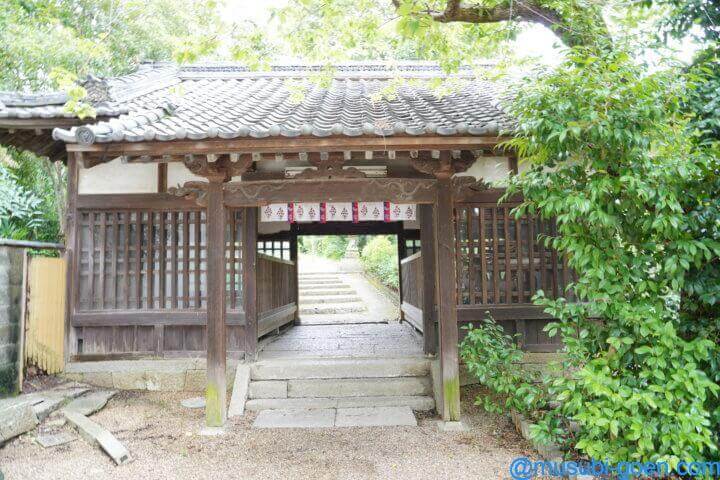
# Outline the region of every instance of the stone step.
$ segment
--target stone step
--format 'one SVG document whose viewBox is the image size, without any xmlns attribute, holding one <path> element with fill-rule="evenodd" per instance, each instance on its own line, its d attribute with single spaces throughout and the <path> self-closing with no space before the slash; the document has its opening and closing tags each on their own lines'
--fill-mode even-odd
<svg viewBox="0 0 720 480">
<path fill-rule="evenodd" d="M 353 295 L 357 294 L 356 290 L 349 287 L 344 286 L 340 286 L 336 288 L 325 288 L 327 287 L 320 288 L 300 289 L 299 294 L 301 297 L 307 295 L 320 296 L 318 295 L 328 296 L 332 296 Z"/>
<path fill-rule="evenodd" d="M 307 306 L 316 304 L 337 303 L 349 303 L 360 302 L 363 300 L 358 296 L 342 296 L 336 295 L 334 296 L 300 295 L 300 306 Z"/>
<path fill-rule="evenodd" d="M 334 358 L 288 359 L 262 360 L 254 363 L 251 367 L 251 380 L 321 379 L 342 378 L 375 378 L 428 376 L 430 372 L 430 361 L 423 357 L 399 357 L 397 358 L 376 358 L 367 359 L 345 358 Z"/>
<path fill-rule="evenodd" d="M 315 279 L 307 280 L 300 278 L 299 281 L 299 287 L 312 286 L 333 285 L 337 285 L 343 281 L 339 279 L 324 279 L 326 280 L 319 279 Z"/>
<path fill-rule="evenodd" d="M 255 411 L 283 409 L 310 409 L 333 408 L 349 408 L 406 406 L 415 411 L 429 411 L 435 408 L 433 397 L 423 395 L 416 396 L 380 396 L 346 397 L 306 398 L 255 399 L 248 400 L 246 404 L 246 410 Z"/>
<path fill-rule="evenodd" d="M 341 315 L 335 314 L 304 314 L 296 321 L 296 325 L 340 325 L 363 324 L 388 324 L 388 320 L 363 314 L 345 314 Z"/>
<path fill-rule="evenodd" d="M 363 312 L 367 311 L 367 307 L 362 303 L 328 303 L 317 306 L 301 306 L 299 312 L 301 315 L 306 314 L 342 314 L 359 312 Z"/>
<path fill-rule="evenodd" d="M 342 277 L 335 275 L 328 274 L 322 275 L 311 275 L 311 276 L 300 274 L 298 279 L 301 281 L 310 281 L 308 282 L 317 281 L 325 281 L 329 280 L 338 281 L 342 281 Z"/>
<path fill-rule="evenodd" d="M 402 396 L 429 395 L 432 389 L 429 377 L 425 377 L 365 378 L 296 379 L 286 380 L 269 380 L 251 381 L 248 398 L 252 399 L 265 398 L 352 397 L 377 396 Z"/>
</svg>

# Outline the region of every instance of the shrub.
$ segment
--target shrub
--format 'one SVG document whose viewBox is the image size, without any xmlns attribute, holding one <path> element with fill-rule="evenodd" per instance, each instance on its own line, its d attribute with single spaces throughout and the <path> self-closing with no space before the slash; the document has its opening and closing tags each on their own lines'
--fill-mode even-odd
<svg viewBox="0 0 720 480">
<path fill-rule="evenodd" d="M 374 277 L 384 285 L 394 290 L 398 290 L 398 271 L 397 248 L 387 236 L 377 236 L 368 241 L 362 250 L 361 257 L 361 262 L 366 273 Z"/>
<path fill-rule="evenodd" d="M 571 50 L 562 68 L 547 75 L 518 95 L 513 110 L 518 120 L 518 135 L 510 142 L 530 164 L 528 171 L 512 179 L 508 194 L 522 193 L 525 201 L 515 214 L 532 214 L 557 221 L 557 237 L 546 238 L 546 244 L 558 250 L 578 274 L 578 281 L 570 287 L 580 302 L 546 299 L 540 291 L 535 300 L 559 321 L 547 327 L 550 335 L 561 335 L 566 349 L 565 374 L 554 379 L 548 390 L 561 405 L 553 417 L 542 424 L 550 435 L 564 418 L 578 422 L 577 442 L 572 445 L 590 457 L 612 461 L 667 461 L 673 468 L 681 460 L 704 460 L 718 452 L 711 426 L 711 411 L 719 388 L 701 368 L 710 361 L 715 342 L 700 335 L 682 337 L 683 290 L 690 271 L 716 259 L 720 253 L 720 243 L 695 228 L 695 220 L 684 207 L 701 199 L 707 171 L 713 160 L 696 149 L 688 133 L 686 116 L 678 109 L 689 87 L 685 78 L 672 71 L 651 71 L 619 44 L 599 54 L 581 49 Z"/>
<path fill-rule="evenodd" d="M 469 372 L 490 390 L 491 394 L 478 397 L 475 404 L 482 405 L 488 412 L 501 413 L 517 412 L 528 418 L 537 419 L 539 409 L 546 405 L 546 393 L 538 382 L 540 376 L 524 369 L 521 364 L 524 355 L 512 336 L 505 334 L 503 328 L 489 317 L 478 326 L 469 325 L 467 334 L 460 345 L 460 354 Z"/>
</svg>

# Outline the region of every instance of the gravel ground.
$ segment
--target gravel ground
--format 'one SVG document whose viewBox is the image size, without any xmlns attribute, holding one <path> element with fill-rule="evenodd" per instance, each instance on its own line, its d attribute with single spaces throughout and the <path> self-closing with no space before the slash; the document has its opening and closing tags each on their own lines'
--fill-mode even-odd
<svg viewBox="0 0 720 480">
<path fill-rule="evenodd" d="M 47 450 L 34 443 L 34 433 L 23 435 L 0 449 L 0 470 L 7 479 L 209 479 L 217 480 L 234 478 L 255 479 L 497 479 L 509 478 L 508 466 L 513 458 L 531 453 L 527 443 L 516 433 L 507 419 L 486 413 L 470 401 L 478 392 L 477 387 L 463 388 L 464 421 L 471 427 L 467 433 L 438 433 L 433 416 L 419 416 L 420 427 L 265 430 L 251 430 L 254 413 L 229 421 L 227 434 L 220 437 L 205 437 L 198 435 L 203 422 L 203 410 L 187 410 L 178 403 L 189 395 L 146 392 L 120 392 L 104 409 L 93 416 L 94 420 L 110 430 L 127 446 L 134 458 L 132 463 L 117 468 L 104 453 L 80 440 Z"/>
</svg>

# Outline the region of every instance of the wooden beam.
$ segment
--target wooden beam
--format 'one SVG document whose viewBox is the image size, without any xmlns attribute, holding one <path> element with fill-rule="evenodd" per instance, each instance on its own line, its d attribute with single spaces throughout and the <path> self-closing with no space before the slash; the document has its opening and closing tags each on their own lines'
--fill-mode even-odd
<svg viewBox="0 0 720 480">
<path fill-rule="evenodd" d="M 435 281 L 436 277 L 435 266 L 435 241 L 433 215 L 433 209 L 432 205 L 420 205 L 418 208 L 420 228 L 421 258 L 423 273 L 423 304 L 420 306 L 423 313 L 422 321 L 423 327 L 424 353 L 429 354 L 437 354 L 437 334 L 435 324 L 435 312 L 436 298 Z"/>
<path fill-rule="evenodd" d="M 206 400 L 206 422 L 208 426 L 219 427 L 223 425 L 227 417 L 226 360 L 226 342 L 225 319 L 226 302 L 225 261 L 225 214 L 223 206 L 223 191 L 221 182 L 210 182 L 207 188 L 207 255 L 207 377 Z"/>
<path fill-rule="evenodd" d="M 192 200 L 166 193 L 160 193 L 156 194 L 151 193 L 147 194 L 101 194 L 79 195 L 77 198 L 77 208 L 82 209 L 97 209 L 101 210 L 112 209 L 145 209 L 150 208 L 155 209 L 170 210 L 175 209 L 185 211 L 189 209 L 198 209 L 197 204 Z"/>
<path fill-rule="evenodd" d="M 245 351 L 246 359 L 254 360 L 257 350 L 258 313 L 257 304 L 257 208 L 253 207 L 243 208 L 242 221 L 242 254 L 243 270 L 242 275 L 243 303 L 246 321 L 245 338 Z"/>
<path fill-rule="evenodd" d="M 493 148 L 499 143 L 509 139 L 505 137 L 489 136 L 395 136 L 383 137 L 377 136 L 359 137 L 334 136 L 330 137 L 298 137 L 294 138 L 276 137 L 263 139 L 243 138 L 223 140 L 219 139 L 188 141 L 106 143 L 83 144 L 71 143 L 67 145 L 69 152 L 79 151 L 100 153 L 112 155 L 142 155 L 230 153 L 240 152 L 265 153 L 289 153 L 317 151 L 371 150 L 376 151 L 403 150 L 437 150 L 448 149 L 455 150 Z"/>
<path fill-rule="evenodd" d="M 452 179 L 448 176 L 440 176 L 438 182 L 438 194 L 435 214 L 436 236 L 436 255 L 438 295 L 438 311 L 440 342 L 440 362 L 442 374 L 442 401 L 441 416 L 444 421 L 454 422 L 460 420 L 459 362 L 458 355 L 457 299 L 455 269 L 454 216 L 452 190 Z M 441 152 L 446 155 L 450 152 Z"/>
<path fill-rule="evenodd" d="M 399 203 L 434 203 L 436 196 L 436 179 L 381 178 L 365 179 L 307 180 L 276 180 L 245 182 L 233 182 L 225 185 L 225 204 L 234 207 L 255 206 L 273 203 L 286 203 L 301 199 L 306 202 L 346 202 L 362 200 L 367 201 L 389 201 Z"/>
</svg>

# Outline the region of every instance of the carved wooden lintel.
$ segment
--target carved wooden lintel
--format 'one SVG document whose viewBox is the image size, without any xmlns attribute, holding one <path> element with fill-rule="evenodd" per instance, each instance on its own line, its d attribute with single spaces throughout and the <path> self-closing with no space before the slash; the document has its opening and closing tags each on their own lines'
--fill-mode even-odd
<svg viewBox="0 0 720 480">
<path fill-rule="evenodd" d="M 434 176 L 438 178 L 446 178 L 451 176 L 456 173 L 465 172 L 475 161 L 476 157 L 471 151 L 462 150 L 458 158 L 453 158 L 450 151 L 441 151 L 438 159 L 425 156 L 419 156 L 416 158 L 411 157 L 411 163 L 414 169 L 420 172 Z"/>
<path fill-rule="evenodd" d="M 360 200 L 371 201 L 389 201 L 399 203 L 434 203 L 437 192 L 437 183 L 436 179 L 380 178 L 369 178 L 367 179 L 321 179 L 249 181 L 233 182 L 224 185 L 224 197 L 226 205 L 236 207 L 264 205 L 270 203 L 282 203 L 298 201 L 315 202 L 348 202 Z"/>
<path fill-rule="evenodd" d="M 343 153 L 323 155 L 319 154 L 309 154 L 308 160 L 315 168 L 309 168 L 304 170 L 295 176 L 295 178 L 302 179 L 317 179 L 360 178 L 366 178 L 366 174 L 356 168 L 352 167 L 344 168 L 345 159 Z"/>
<path fill-rule="evenodd" d="M 209 154 L 207 155 L 195 155 L 189 154 L 184 157 L 183 163 L 190 171 L 196 175 L 207 178 L 211 182 L 216 182 L 220 183 L 229 181 L 234 176 L 241 175 L 246 172 L 252 167 L 253 161 L 252 157 L 236 155 L 232 154 L 219 156 Z"/>
</svg>

